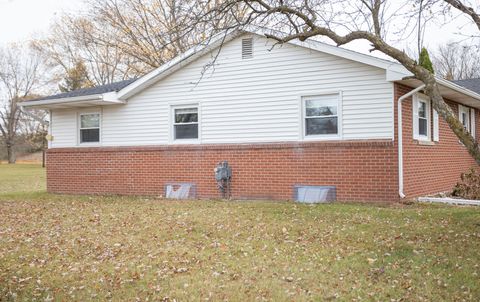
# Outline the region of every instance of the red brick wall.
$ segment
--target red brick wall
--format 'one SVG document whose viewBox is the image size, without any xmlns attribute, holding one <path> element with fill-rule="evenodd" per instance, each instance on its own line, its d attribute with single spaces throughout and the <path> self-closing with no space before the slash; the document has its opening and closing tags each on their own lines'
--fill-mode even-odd
<svg viewBox="0 0 480 302">
<path fill-rule="evenodd" d="M 404 101 L 402 105 L 403 127 L 404 165 L 404 192 L 407 197 L 414 197 L 441 192 L 449 192 L 459 179 L 461 173 L 466 171 L 471 167 L 477 167 L 475 162 L 468 153 L 465 147 L 462 145 L 443 119 L 439 116 L 439 142 L 436 142 L 431 145 L 423 145 L 413 139 L 412 104 L 411 98 Z M 411 90 L 411 88 L 396 84 L 395 87 L 395 100 Z M 477 126 L 476 130 L 477 138 L 480 132 L 478 110 L 476 110 L 476 120 Z M 458 115 L 458 104 L 448 101 L 447 102 Z M 398 136 L 397 127 L 395 132 Z M 433 134 L 433 127 L 430 132 Z"/>
<path fill-rule="evenodd" d="M 337 196 L 339 200 L 350 201 L 391 201 L 397 199 L 397 175 L 395 149 L 392 141 L 355 141 L 350 142 L 329 142 L 274 144 L 234 145 L 138 147 L 50 149 L 47 155 L 47 169 L 48 191 L 59 193 L 126 194 L 147 195 L 164 195 L 164 184 L 168 182 L 196 182 L 198 198 L 221 197 L 216 187 L 213 170 L 218 161 L 227 160 L 233 169 L 232 188 L 233 198 L 293 199 L 293 185 L 337 185 Z"/>
</svg>

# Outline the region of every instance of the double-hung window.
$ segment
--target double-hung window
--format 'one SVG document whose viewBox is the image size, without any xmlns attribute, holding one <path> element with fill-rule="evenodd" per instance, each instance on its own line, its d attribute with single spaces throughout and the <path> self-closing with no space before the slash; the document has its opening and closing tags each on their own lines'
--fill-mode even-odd
<svg viewBox="0 0 480 302">
<path fill-rule="evenodd" d="M 199 138 L 199 127 L 198 110 L 198 106 L 184 106 L 180 107 L 173 107 L 173 136 L 174 140 L 195 140 Z"/>
<path fill-rule="evenodd" d="M 327 94 L 323 95 L 320 95 L 303 98 L 304 118 L 304 133 L 305 137 L 311 137 L 332 136 L 334 137 L 339 136 L 340 132 L 341 119 L 340 96 L 339 94 Z"/>
<path fill-rule="evenodd" d="M 100 143 L 100 113 L 83 113 L 79 115 L 79 141 L 81 144 L 86 143 Z"/>
<path fill-rule="evenodd" d="M 414 135 L 414 139 L 421 140 L 431 140 L 431 134 L 430 136 L 431 128 L 431 117 L 430 100 L 426 97 L 419 95 L 415 95 L 413 103 L 413 121 Z"/>
<path fill-rule="evenodd" d="M 418 132 L 419 136 L 423 136 L 428 137 L 428 128 L 429 120 L 428 113 L 429 115 L 427 103 L 428 102 L 421 100 L 417 103 L 418 109 L 418 123 L 419 127 L 418 128 Z"/>
</svg>

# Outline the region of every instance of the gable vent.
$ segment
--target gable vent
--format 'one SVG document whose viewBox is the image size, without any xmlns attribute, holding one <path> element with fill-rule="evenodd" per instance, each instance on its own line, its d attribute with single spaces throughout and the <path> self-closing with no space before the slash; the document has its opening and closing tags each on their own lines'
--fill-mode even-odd
<svg viewBox="0 0 480 302">
<path fill-rule="evenodd" d="M 246 39 L 242 39 L 242 59 L 248 59 L 253 57 L 253 38 L 244 38 Z"/>
</svg>

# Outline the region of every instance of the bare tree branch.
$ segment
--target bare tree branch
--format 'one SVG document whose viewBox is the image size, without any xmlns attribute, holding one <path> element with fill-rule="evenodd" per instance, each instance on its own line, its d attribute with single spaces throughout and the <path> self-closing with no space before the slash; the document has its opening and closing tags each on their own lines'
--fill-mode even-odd
<svg viewBox="0 0 480 302">
<path fill-rule="evenodd" d="M 468 6 L 461 1 L 459 0 L 442 0 L 444 1 L 453 7 L 459 10 L 467 15 L 474 21 L 480 31 L 480 17 L 479 13 L 474 10 L 473 8 Z"/>
<path fill-rule="evenodd" d="M 14 146 L 20 129 L 23 115 L 18 103 L 32 96 L 35 90 L 42 86 L 40 79 L 43 74 L 41 71 L 41 57 L 35 53 L 27 51 L 25 45 L 12 45 L 5 49 L 0 49 L 0 126 L 1 138 L 7 149 L 8 163 L 15 163 Z"/>
</svg>

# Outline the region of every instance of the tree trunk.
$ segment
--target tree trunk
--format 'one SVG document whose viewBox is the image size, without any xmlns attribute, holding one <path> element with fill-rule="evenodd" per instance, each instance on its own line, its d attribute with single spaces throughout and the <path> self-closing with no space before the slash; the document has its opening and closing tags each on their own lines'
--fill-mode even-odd
<svg viewBox="0 0 480 302">
<path fill-rule="evenodd" d="M 438 113 L 447 123 L 451 129 L 467 149 L 470 155 L 474 158 L 476 162 L 480 165 L 480 149 L 478 143 L 464 127 L 448 104 L 444 100 L 435 81 L 432 81 L 432 79 L 427 79 L 426 81 L 425 93 L 431 97 L 433 107 Z"/>
<path fill-rule="evenodd" d="M 16 159 L 15 157 L 15 153 L 13 149 L 13 145 L 9 143 L 6 144 L 7 152 L 8 164 L 15 164 Z"/>
</svg>

